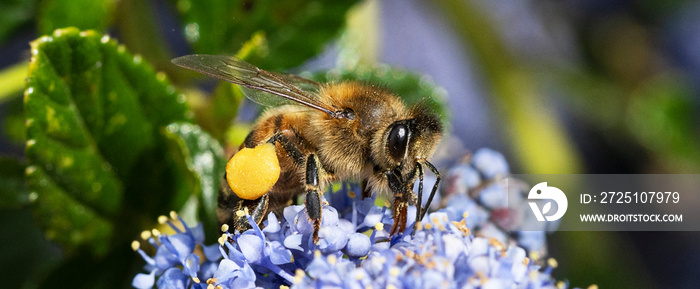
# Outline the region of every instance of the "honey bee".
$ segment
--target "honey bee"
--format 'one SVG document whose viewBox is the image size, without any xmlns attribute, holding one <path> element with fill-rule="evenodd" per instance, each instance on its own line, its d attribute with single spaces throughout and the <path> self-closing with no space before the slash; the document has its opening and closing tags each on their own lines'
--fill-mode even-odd
<svg viewBox="0 0 700 289">
<path fill-rule="evenodd" d="M 308 219 L 313 225 L 313 241 L 317 244 L 322 215 L 321 196 L 330 182 L 341 180 L 363 181 L 362 197 L 369 197 L 373 191 L 393 198 L 394 223 L 390 235 L 405 232 L 409 202 L 416 205 L 416 220 L 422 220 L 436 192 L 440 178 L 438 170 L 428 161 L 442 136 L 441 120 L 423 102 L 407 107 L 398 96 L 379 86 L 350 81 L 322 84 L 298 76 L 265 71 L 238 58 L 212 55 L 188 55 L 171 60 L 176 65 L 239 85 L 246 97 L 260 104 L 271 107 L 262 114 L 240 148 L 252 148 L 269 142 L 274 145 L 281 169 L 279 179 L 269 191 L 255 200 L 246 200 L 236 195 L 224 180 L 219 193 L 217 215 L 220 223 L 227 223 L 241 232 L 251 227 L 245 215 L 236 212 L 247 211 L 257 224 L 261 223 L 269 211 L 278 212 L 297 195 L 304 194 Z M 430 193 L 426 207 L 421 206 L 423 187 L 424 165 L 436 175 L 437 179 Z M 419 185 L 417 195 L 413 191 L 417 178 Z"/>
</svg>

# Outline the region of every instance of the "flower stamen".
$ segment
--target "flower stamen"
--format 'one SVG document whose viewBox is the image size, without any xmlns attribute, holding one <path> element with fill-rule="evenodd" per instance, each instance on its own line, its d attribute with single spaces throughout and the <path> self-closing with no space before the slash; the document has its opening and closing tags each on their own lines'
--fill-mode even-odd
<svg viewBox="0 0 700 289">
<path fill-rule="evenodd" d="M 302 269 L 298 269 L 295 271 L 294 282 L 296 284 L 301 283 L 302 281 L 305 277 L 306 276 L 304 271 Z"/>
</svg>

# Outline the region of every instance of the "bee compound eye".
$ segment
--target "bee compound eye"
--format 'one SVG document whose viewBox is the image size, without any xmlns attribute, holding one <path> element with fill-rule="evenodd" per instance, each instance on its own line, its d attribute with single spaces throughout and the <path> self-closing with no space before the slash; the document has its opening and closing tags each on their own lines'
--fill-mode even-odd
<svg viewBox="0 0 700 289">
<path fill-rule="evenodd" d="M 388 152 L 391 158 L 398 161 L 402 159 L 405 155 L 409 140 L 410 136 L 410 132 L 409 127 L 405 124 L 395 124 L 391 129 L 388 136 L 387 143 L 388 148 Z"/>
</svg>

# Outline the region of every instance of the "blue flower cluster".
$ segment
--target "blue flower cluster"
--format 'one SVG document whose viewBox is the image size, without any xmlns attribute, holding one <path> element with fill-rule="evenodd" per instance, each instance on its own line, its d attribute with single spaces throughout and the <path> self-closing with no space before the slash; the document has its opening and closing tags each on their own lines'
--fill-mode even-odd
<svg viewBox="0 0 700 289">
<path fill-rule="evenodd" d="M 451 167 L 447 172 L 442 192 L 445 199 L 449 200 L 449 205 L 442 210 L 447 213 L 449 221 L 460 221 L 464 212 L 469 212 L 466 218 L 466 226 L 474 231 L 477 236 L 496 239 L 504 244 L 520 246 L 528 251 L 542 255 L 546 255 L 546 239 L 545 232 L 555 229 L 550 223 L 545 228 L 534 218 L 527 203 L 527 196 L 530 186 L 522 181 L 509 177 L 509 167 L 503 155 L 491 149 L 484 148 L 475 152 L 468 162 L 464 162 Z M 527 227 L 529 230 L 521 230 Z"/>
<path fill-rule="evenodd" d="M 207 246 L 203 245 L 204 237 L 203 228 L 201 224 L 195 227 L 187 227 L 183 219 L 171 211 L 171 220 L 164 216 L 159 217 L 160 223 L 169 225 L 177 233 L 170 235 L 162 234 L 157 229 L 142 232 L 141 237 L 156 249 L 155 255 L 151 257 L 142 250 L 138 241 L 132 242 L 132 248 L 139 253 L 146 262 L 145 269 L 151 273 L 146 274 L 140 273 L 132 280 L 132 285 L 137 288 L 152 288 L 155 282 L 156 276 L 159 276 L 157 283 L 158 288 L 189 288 L 188 284 L 199 281 L 199 276 L 209 276 L 223 265 L 217 261 L 222 258 L 218 244 Z M 185 226 L 182 230 L 174 223 L 175 219 Z M 204 255 L 204 262 L 200 262 L 200 255 Z M 201 251 L 196 251 L 197 247 Z"/>
<path fill-rule="evenodd" d="M 138 274 L 131 284 L 137 288 L 204 288 L 314 288 L 325 287 L 348 288 L 567 288 L 567 284 L 555 281 L 550 273 L 557 261 L 540 259 L 544 236 L 532 234 L 512 237 L 504 232 L 493 216 L 498 209 L 498 195 L 507 193 L 500 187 L 492 187 L 499 177 L 508 174 L 508 166 L 502 155 L 491 150 L 479 150 L 470 162 L 458 165 L 449 170 L 442 192 L 446 207 L 428 215 L 414 227 L 410 225 L 404 234 L 390 236 L 388 230 L 393 223 L 391 212 L 385 207 L 375 205 L 375 198 L 360 199 L 355 192 L 361 192 L 355 184 L 341 184 L 325 195 L 323 206 L 323 215 L 318 244 L 314 244 L 311 237 L 313 230 L 303 205 L 286 207 L 280 219 L 270 212 L 262 230 L 249 219 L 254 228 L 241 234 L 230 232 L 226 225 L 218 243 L 207 247 L 203 243 L 202 226 L 188 228 L 180 217 L 173 213 L 170 219 L 163 217 L 160 221 L 174 227 L 176 234 L 166 235 L 156 231 L 144 233 L 142 237 L 157 250 L 153 257 L 146 254 L 135 240 L 133 248 L 145 259 L 147 274 Z M 410 207 L 409 216 L 415 216 L 415 207 Z M 176 220 L 183 224 L 183 229 L 178 228 Z M 414 223 L 415 219 L 409 218 L 408 224 Z"/>
</svg>

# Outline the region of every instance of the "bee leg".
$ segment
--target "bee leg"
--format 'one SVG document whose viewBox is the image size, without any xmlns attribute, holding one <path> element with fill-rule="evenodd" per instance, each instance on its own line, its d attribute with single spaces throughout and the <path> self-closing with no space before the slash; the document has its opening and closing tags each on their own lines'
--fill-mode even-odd
<svg viewBox="0 0 700 289">
<path fill-rule="evenodd" d="M 304 157 L 300 150 L 283 134 L 278 132 L 271 137 L 267 142 L 272 144 L 279 143 L 297 166 L 301 166 L 304 162 Z"/>
<path fill-rule="evenodd" d="M 437 192 L 439 181 L 440 183 L 441 177 L 441 176 L 439 172 L 430 162 L 426 161 L 425 162 L 426 166 L 435 174 L 436 178 L 436 180 L 430 194 L 425 206 L 425 210 L 421 213 L 420 219 L 421 221 L 428 210 L 436 192 Z"/>
<path fill-rule="evenodd" d="M 234 223 L 235 229 L 242 233 L 247 230 L 252 228 L 252 223 L 251 225 L 246 216 L 249 214 L 255 223 L 260 226 L 262 222 L 266 215 L 268 208 L 269 196 L 270 195 L 266 193 L 258 199 L 254 200 L 245 200 L 241 199 L 238 204 L 235 214 L 234 218 L 235 222 Z"/>
<path fill-rule="evenodd" d="M 403 233 L 405 229 L 407 220 L 407 215 L 408 201 L 403 196 L 395 196 L 393 208 L 393 212 L 395 221 L 390 233 L 391 236 L 397 233 Z"/>
<path fill-rule="evenodd" d="M 299 149 L 284 135 L 281 133 L 277 133 L 268 140 L 269 143 L 279 143 L 298 167 L 306 163 L 305 180 L 306 199 L 305 204 L 307 211 L 307 216 L 312 223 L 314 229 L 312 238 L 314 243 L 317 244 L 319 239 L 318 234 L 320 229 L 322 209 L 321 200 L 321 192 L 319 188 L 319 163 L 314 154 L 310 154 L 305 161 L 303 155 Z"/>
<path fill-rule="evenodd" d="M 366 179 L 364 180 L 363 180 L 361 184 L 362 194 L 362 200 L 364 200 L 366 198 L 371 197 L 371 192 L 370 188 Z"/>
<path fill-rule="evenodd" d="M 269 201 L 269 192 L 255 200 L 246 200 L 239 197 L 231 190 L 227 183 L 224 174 L 224 178 L 218 196 L 217 217 L 220 224 L 227 224 L 237 231 L 242 232 L 252 228 L 252 223 L 251 225 L 246 216 L 249 213 L 256 224 L 259 226 L 267 214 Z"/>
<path fill-rule="evenodd" d="M 407 220 L 407 216 L 408 200 L 410 196 L 411 192 L 405 187 L 396 175 L 392 171 L 388 171 L 384 174 L 386 174 L 389 186 L 394 195 L 393 213 L 394 219 L 394 223 L 390 232 L 390 235 L 393 235 L 397 233 L 402 233 L 405 229 Z"/>
<path fill-rule="evenodd" d="M 307 159 L 306 164 L 306 199 L 305 203 L 308 217 L 312 223 L 314 229 L 312 238 L 314 243 L 317 244 L 319 239 L 318 234 L 320 229 L 322 213 L 321 194 L 319 188 L 319 169 L 318 162 L 314 154 L 310 154 Z"/>
<path fill-rule="evenodd" d="M 411 232 L 415 233 L 417 226 L 418 222 L 422 221 L 422 213 L 421 213 L 423 209 L 427 210 L 427 205 L 425 209 L 422 206 L 423 184 L 424 174 L 423 169 L 421 164 L 417 162 L 416 165 L 416 170 L 418 171 L 419 183 L 418 191 L 418 195 L 417 199 L 415 203 L 416 207 L 416 217 L 414 223 L 413 231 Z"/>
</svg>

